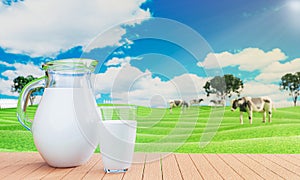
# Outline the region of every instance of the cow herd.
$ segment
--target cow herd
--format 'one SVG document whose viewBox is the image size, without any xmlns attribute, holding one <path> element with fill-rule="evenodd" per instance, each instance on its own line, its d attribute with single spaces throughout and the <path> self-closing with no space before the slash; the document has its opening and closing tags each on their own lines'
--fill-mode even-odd
<svg viewBox="0 0 300 180">
<path fill-rule="evenodd" d="M 231 106 L 231 111 L 236 111 L 234 110 L 239 109 L 240 113 L 240 124 L 243 124 L 243 113 L 248 113 L 249 123 L 252 124 L 253 116 L 253 112 L 259 112 L 263 114 L 263 121 L 261 122 L 265 123 L 266 121 L 266 117 L 268 114 L 268 122 L 272 122 L 271 118 L 272 114 L 273 104 L 271 99 L 267 97 L 254 97 L 256 98 L 248 97 L 241 97 L 243 98 L 236 99 L 232 101 Z M 171 100 L 169 101 L 170 109 L 170 113 L 172 113 L 172 109 L 176 107 L 180 107 L 181 108 L 181 112 L 183 112 L 192 105 L 200 105 L 200 103 L 205 100 L 201 98 L 197 98 L 199 99 L 193 99 L 188 102 L 184 100 L 179 99 L 175 100 Z M 225 101 L 223 100 L 211 100 L 210 102 L 214 104 L 216 106 L 225 106 Z"/>
<path fill-rule="evenodd" d="M 170 112 L 172 112 L 172 109 L 175 107 L 181 107 L 182 111 L 183 111 L 189 107 L 190 106 L 194 104 L 200 105 L 199 104 L 204 100 L 201 98 L 197 99 L 194 99 L 190 100 L 189 104 L 187 101 L 180 99 L 174 100 L 170 100 L 169 102 L 170 108 Z"/>
</svg>

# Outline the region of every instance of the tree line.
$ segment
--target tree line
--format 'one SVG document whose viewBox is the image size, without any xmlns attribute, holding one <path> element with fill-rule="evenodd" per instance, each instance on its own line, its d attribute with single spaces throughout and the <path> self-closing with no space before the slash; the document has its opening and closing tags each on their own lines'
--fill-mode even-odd
<svg viewBox="0 0 300 180">
<path fill-rule="evenodd" d="M 239 97 L 244 87 L 243 81 L 239 78 L 231 74 L 226 74 L 223 76 L 216 76 L 210 80 L 206 82 L 203 88 L 208 96 L 214 94 L 223 101 L 226 97 L 230 98 L 234 93 Z M 283 91 L 288 91 L 290 96 L 292 97 L 293 102 L 295 107 L 297 104 L 297 100 L 300 94 L 300 71 L 295 73 L 288 73 L 281 77 L 281 80 L 279 84 L 279 89 Z M 10 91 L 20 93 L 24 86 L 28 83 L 37 78 L 30 75 L 26 77 L 22 76 L 19 76 L 13 80 L 13 84 Z M 38 88 L 33 91 L 30 97 L 31 106 L 36 96 L 41 94 L 44 88 Z"/>
<path fill-rule="evenodd" d="M 217 76 L 210 80 L 206 82 L 206 83 L 203 88 L 204 88 L 207 95 L 208 96 L 210 96 L 210 94 L 216 94 L 217 97 L 221 98 L 221 100 L 225 100 L 227 96 L 228 97 L 230 98 L 233 94 L 235 94 L 239 97 L 244 87 L 243 81 L 239 78 L 234 76 L 231 74 L 227 74 L 223 76 Z M 281 80 L 279 84 L 279 89 L 283 91 L 287 91 L 289 92 L 289 96 L 291 96 L 295 107 L 297 104 L 297 100 L 300 94 L 300 72 L 295 72 L 297 73 L 288 73 L 281 77 Z"/>
</svg>

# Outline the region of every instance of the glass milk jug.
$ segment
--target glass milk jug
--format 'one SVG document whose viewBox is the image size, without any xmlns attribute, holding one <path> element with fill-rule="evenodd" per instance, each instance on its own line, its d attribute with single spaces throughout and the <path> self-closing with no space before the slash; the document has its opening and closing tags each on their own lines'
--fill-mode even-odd
<svg viewBox="0 0 300 180">
<path fill-rule="evenodd" d="M 24 87 L 20 95 L 18 103 L 17 114 L 18 120 L 24 127 L 32 132 L 35 145 L 37 149 L 43 158 L 50 166 L 57 167 L 68 167 L 77 166 L 82 164 L 89 160 L 93 153 L 98 143 L 98 124 L 101 119 L 92 89 L 90 77 L 98 61 L 86 59 L 65 59 L 46 63 L 43 68 L 46 72 L 46 76 L 37 79 L 31 82 Z M 45 87 L 44 92 L 35 114 L 33 121 L 28 118 L 26 112 L 27 103 L 31 93 L 34 89 L 39 87 Z"/>
</svg>

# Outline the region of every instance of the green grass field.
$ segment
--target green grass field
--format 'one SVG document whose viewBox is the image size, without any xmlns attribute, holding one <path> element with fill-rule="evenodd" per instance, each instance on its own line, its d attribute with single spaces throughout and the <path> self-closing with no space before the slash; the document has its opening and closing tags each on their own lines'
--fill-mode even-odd
<svg viewBox="0 0 300 180">
<path fill-rule="evenodd" d="M 198 107 L 192 107 L 182 114 L 179 109 L 174 109 L 172 114 L 166 109 L 154 109 L 143 107 L 138 107 L 138 125 L 135 151 L 144 152 L 171 152 L 194 153 L 281 153 L 300 154 L 300 107 L 279 108 L 273 111 L 273 123 L 262 123 L 262 114 L 258 113 L 254 114 L 253 124 L 251 126 L 245 113 L 244 118 L 244 125 L 239 125 L 239 111 L 231 112 L 227 106 L 224 112 L 224 117 L 221 119 L 223 113 L 221 108 L 212 109 L 211 107 L 203 106 Z M 31 133 L 21 126 L 17 120 L 15 107 L 10 109 L 0 109 L 0 151 L 36 151 Z M 203 136 L 208 137 L 214 135 L 210 143 L 203 147 L 200 144 L 200 140 L 203 141 Z M 29 107 L 27 111 L 30 117 L 33 118 L 36 107 Z M 210 127 L 205 128 L 209 120 Z M 218 120 L 222 120 L 219 127 Z"/>
</svg>

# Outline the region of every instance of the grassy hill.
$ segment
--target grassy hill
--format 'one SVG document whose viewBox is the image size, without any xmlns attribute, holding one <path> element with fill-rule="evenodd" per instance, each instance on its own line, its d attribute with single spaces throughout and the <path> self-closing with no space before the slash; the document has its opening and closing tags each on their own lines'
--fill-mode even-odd
<svg viewBox="0 0 300 180">
<path fill-rule="evenodd" d="M 204 106 L 196 107 L 195 106 L 181 114 L 180 109 L 175 109 L 170 114 L 168 109 L 154 109 L 143 107 L 138 107 L 138 125 L 135 151 L 146 152 L 169 152 L 202 153 L 295 153 L 300 154 L 300 107 L 278 108 L 273 113 L 273 123 L 262 123 L 262 114 L 258 113 L 254 114 L 253 125 L 249 124 L 246 114 L 244 116 L 244 125 L 239 125 L 239 111 L 231 112 L 229 108 L 215 108 Z M 17 120 L 15 107 L 10 109 L 0 109 L 0 151 L 36 151 L 33 141 L 31 133 L 23 128 Z M 33 118 L 36 106 L 28 107 L 28 114 Z M 204 147 L 200 146 L 200 142 L 210 141 L 209 137 L 213 137 L 209 143 Z"/>
</svg>

